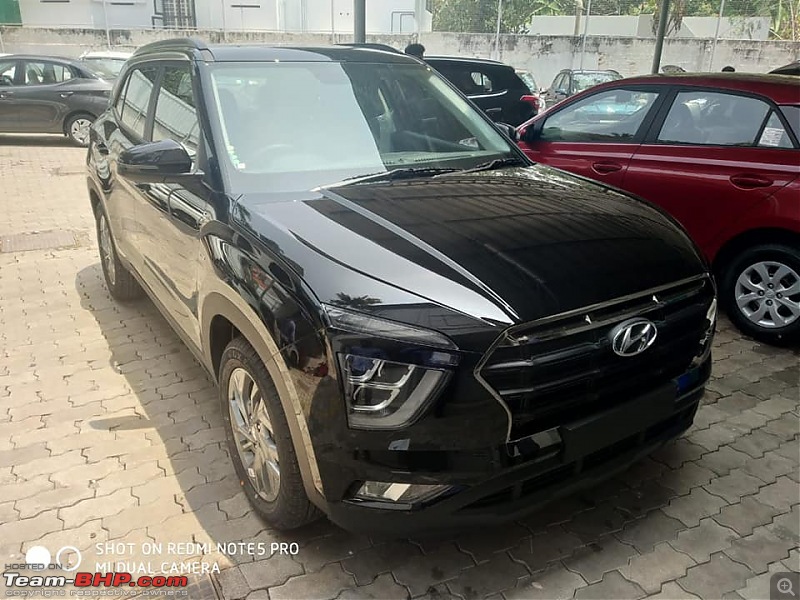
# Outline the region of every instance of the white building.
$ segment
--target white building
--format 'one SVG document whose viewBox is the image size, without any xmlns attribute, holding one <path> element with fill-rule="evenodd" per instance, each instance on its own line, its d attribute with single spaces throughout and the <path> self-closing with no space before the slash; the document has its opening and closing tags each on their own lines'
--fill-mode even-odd
<svg viewBox="0 0 800 600">
<path fill-rule="evenodd" d="M 318 32 L 347 34 L 353 32 L 353 0 L 58 0 L 19 0 L 22 25 L 48 27 L 134 29 L 159 27 L 228 30 L 253 30 L 287 32 Z M 431 30 L 431 17 L 426 0 L 367 0 L 366 33 L 417 33 Z"/>
</svg>

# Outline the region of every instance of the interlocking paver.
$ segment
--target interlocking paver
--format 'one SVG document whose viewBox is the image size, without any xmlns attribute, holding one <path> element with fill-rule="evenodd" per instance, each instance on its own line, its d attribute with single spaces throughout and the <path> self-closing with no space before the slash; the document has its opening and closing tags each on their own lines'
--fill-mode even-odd
<svg viewBox="0 0 800 600">
<path fill-rule="evenodd" d="M 626 521 L 646 514 L 652 510 L 666 505 L 674 494 L 672 490 L 665 487 L 660 479 L 659 481 L 648 481 L 639 486 L 623 491 L 609 503 L 615 507 L 617 512 L 621 513 Z M 693 463 L 685 463 L 678 471 L 682 471 Z M 612 524 L 616 522 L 612 518 Z"/>
<path fill-rule="evenodd" d="M 637 551 L 634 547 L 620 542 L 611 535 L 591 543 L 575 552 L 571 557 L 563 560 L 567 568 L 581 575 L 583 579 L 589 583 L 601 582 L 605 573 L 626 565 L 629 559 L 638 555 Z"/>
<path fill-rule="evenodd" d="M 529 539 L 524 540 L 516 547 L 510 550 L 512 557 L 525 563 L 532 572 L 542 570 L 551 562 L 568 556 L 584 544 L 580 538 L 574 534 L 566 531 L 561 525 L 555 525 L 547 529 L 544 533 L 536 535 Z"/>
<path fill-rule="evenodd" d="M 404 600 L 409 597 L 409 593 L 406 588 L 396 583 L 390 573 L 386 573 L 377 577 L 374 582 L 368 585 L 344 590 L 337 598 L 337 600 L 374 600 L 389 599 Z"/>
<path fill-rule="evenodd" d="M 717 522 L 736 531 L 741 536 L 749 535 L 755 527 L 770 523 L 777 512 L 775 508 L 757 501 L 752 497 L 747 497 L 742 499 L 739 503 L 723 507 L 720 513 L 711 517 Z"/>
<path fill-rule="evenodd" d="M 227 600 L 239 600 L 248 596 L 251 591 L 250 586 L 241 571 L 240 567 L 231 567 L 218 574 L 216 578 L 223 592 L 223 597 Z"/>
<path fill-rule="evenodd" d="M 634 600 L 644 597 L 646 594 L 638 585 L 626 579 L 617 571 L 611 571 L 605 575 L 602 581 L 577 590 L 574 597 L 578 600 L 607 600 L 610 598 L 617 600 Z"/>
<path fill-rule="evenodd" d="M 587 586 L 587 582 L 579 575 L 567 569 L 560 562 L 553 564 L 545 570 L 536 573 L 520 582 L 516 588 L 504 591 L 503 595 L 506 600 L 570 600 L 577 589 Z"/>
<path fill-rule="evenodd" d="M 615 534 L 618 539 L 634 547 L 641 553 L 650 552 L 657 543 L 674 540 L 680 531 L 684 530 L 686 526 L 679 520 L 666 516 L 660 509 L 649 513 L 645 516 L 626 525 L 623 530 Z"/>
<path fill-rule="evenodd" d="M 742 470 L 733 470 L 728 475 L 714 479 L 707 485 L 703 486 L 704 489 L 714 495 L 719 496 L 729 503 L 737 502 L 741 497 L 755 493 L 760 487 L 764 485 L 763 481 L 746 473 Z"/>
<path fill-rule="evenodd" d="M 799 501 L 797 484 L 786 476 L 777 478 L 774 483 L 761 488 L 754 498 L 760 502 L 775 507 L 781 512 L 787 511 Z"/>
<path fill-rule="evenodd" d="M 723 553 L 717 553 L 712 556 L 710 561 L 691 567 L 687 572 L 686 576 L 677 580 L 678 584 L 687 591 L 702 598 L 719 598 L 725 593 L 734 591 L 743 586 L 748 577 L 752 576 L 750 569 L 742 564 L 733 561 Z"/>
<path fill-rule="evenodd" d="M 394 567 L 406 561 L 422 556 L 421 550 L 416 545 L 404 540 L 400 540 L 377 544 L 366 550 L 356 553 L 351 557 L 342 561 L 343 569 L 354 576 L 358 585 L 363 586 L 372 583 L 377 575 L 390 572 Z"/>
<path fill-rule="evenodd" d="M 725 501 L 718 497 L 710 494 L 703 488 L 695 488 L 690 494 L 673 499 L 668 506 L 662 509 L 668 516 L 678 519 L 686 525 L 690 527 L 698 525 L 700 520 L 705 517 L 717 514 L 726 503 Z"/>
<path fill-rule="evenodd" d="M 391 569 L 397 582 L 407 587 L 413 596 L 417 596 L 426 592 L 429 587 L 456 578 L 463 570 L 475 565 L 472 559 L 466 554 L 457 549 L 454 544 L 445 544 L 435 553 L 423 556 L 416 556 Z"/>
<path fill-rule="evenodd" d="M 649 600 L 690 600 L 697 599 L 698 597 L 687 592 L 676 583 L 674 582 L 668 582 L 663 584 L 660 593 L 650 595 L 646 598 Z"/>
<path fill-rule="evenodd" d="M 771 434 L 762 429 L 758 429 L 745 436 L 740 437 L 731 444 L 732 448 L 738 450 L 747 454 L 753 458 L 761 458 L 765 452 L 778 448 L 782 441 L 779 437 Z"/>
<path fill-rule="evenodd" d="M 695 564 L 694 560 L 685 554 L 677 551 L 667 543 L 663 543 L 656 546 L 652 552 L 631 558 L 628 565 L 620 567 L 619 572 L 627 579 L 636 583 L 648 593 L 655 593 L 660 591 L 663 582 L 673 580 L 684 575 L 689 567 Z"/>
<path fill-rule="evenodd" d="M 330 564 L 322 569 L 319 573 L 300 575 L 290 578 L 285 584 L 269 589 L 270 600 L 295 600 L 300 597 L 306 600 L 326 600 L 336 597 L 345 590 L 352 587 L 354 583 L 352 576 L 344 572 L 339 564 Z"/>
<path fill-rule="evenodd" d="M 754 459 L 744 453 L 734 449 L 729 446 L 722 446 L 721 448 L 703 455 L 701 459 L 697 461 L 697 465 L 708 468 L 713 471 L 718 475 L 727 475 L 732 470 L 743 466 Z"/>
<path fill-rule="evenodd" d="M 727 556 L 740 563 L 747 565 L 753 573 L 758 574 L 765 572 L 770 563 L 779 561 L 788 557 L 789 550 L 797 546 L 797 541 L 790 536 L 781 537 L 765 526 L 755 528 L 751 535 L 733 541 L 731 547 L 723 551 Z"/>
<path fill-rule="evenodd" d="M 701 466 L 696 462 L 687 462 L 680 469 L 674 470 L 671 469 L 664 472 L 658 480 L 658 485 L 673 490 L 676 494 L 681 495 L 688 494 L 693 488 L 707 484 L 712 478 L 716 477 L 715 472 L 708 468 Z"/>
<path fill-rule="evenodd" d="M 798 470 L 798 463 L 775 453 L 769 453 L 758 459 L 752 460 L 745 464 L 741 469 L 749 474 L 758 478 L 766 483 L 773 483 L 779 476 L 789 474 Z"/>
<path fill-rule="evenodd" d="M 715 552 L 729 548 L 731 544 L 738 536 L 737 532 L 719 525 L 713 518 L 703 518 L 697 527 L 690 528 L 679 533 L 675 541 L 670 542 L 671 546 L 689 556 L 696 562 L 700 563 L 708 561 Z"/>
<path fill-rule="evenodd" d="M 528 575 L 527 569 L 520 563 L 513 561 L 507 553 L 498 553 L 488 561 L 465 570 L 456 580 L 447 584 L 449 589 L 456 595 L 466 598 L 483 598 L 515 587 L 522 578 Z"/>
</svg>

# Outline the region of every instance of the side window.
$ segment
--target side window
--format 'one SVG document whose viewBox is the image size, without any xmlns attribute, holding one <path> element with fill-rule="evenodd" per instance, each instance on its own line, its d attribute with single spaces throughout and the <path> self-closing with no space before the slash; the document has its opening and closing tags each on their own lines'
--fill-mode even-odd
<svg viewBox="0 0 800 600">
<path fill-rule="evenodd" d="M 759 99 L 731 94 L 707 91 L 691 92 L 679 92 L 668 113 L 657 138 L 659 142 L 704 145 L 743 146 L 754 146 L 757 142 L 757 138 L 770 108 L 767 103 Z"/>
<path fill-rule="evenodd" d="M 119 112 L 121 103 L 120 121 L 124 126 L 139 138 L 144 138 L 147 113 L 152 91 L 158 70 L 155 66 L 133 70 L 129 75 L 125 90 L 118 99 L 117 106 Z"/>
<path fill-rule="evenodd" d="M 563 90 L 565 74 L 561 73 L 557 75 L 552 84 L 552 89 L 555 93 L 555 91 Z"/>
<path fill-rule="evenodd" d="M 778 115 L 775 111 L 772 111 L 766 124 L 759 137 L 758 147 L 784 148 L 791 148 L 793 147 L 789 136 Z"/>
<path fill-rule="evenodd" d="M 73 78 L 73 73 L 70 67 L 65 65 L 51 62 L 29 61 L 25 63 L 25 71 L 24 84 L 29 86 L 38 85 L 50 85 L 63 82 Z"/>
<path fill-rule="evenodd" d="M 552 114 L 543 124 L 541 139 L 547 141 L 586 142 L 611 142 L 624 143 L 632 140 L 658 96 L 656 92 L 615 89 L 593 95 Z"/>
<path fill-rule="evenodd" d="M 153 131 L 153 141 L 165 139 L 173 139 L 183 144 L 190 154 L 194 154 L 198 146 L 199 127 L 190 71 L 188 67 L 178 67 L 168 66 L 164 70 L 156 102 L 154 126 Z"/>
<path fill-rule="evenodd" d="M 470 77 L 478 94 L 486 93 L 490 93 L 494 90 L 494 86 L 493 82 L 486 73 L 476 71 L 470 72 Z"/>
<path fill-rule="evenodd" d="M 12 86 L 15 82 L 16 66 L 17 64 L 15 60 L 10 62 L 0 62 L 0 86 Z"/>
</svg>

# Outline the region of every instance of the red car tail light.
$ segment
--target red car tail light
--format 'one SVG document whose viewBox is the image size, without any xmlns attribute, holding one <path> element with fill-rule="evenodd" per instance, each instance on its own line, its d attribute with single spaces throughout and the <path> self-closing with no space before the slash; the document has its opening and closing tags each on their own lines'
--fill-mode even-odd
<svg viewBox="0 0 800 600">
<path fill-rule="evenodd" d="M 537 96 L 533 95 L 523 95 L 520 99 L 520 101 L 525 102 L 531 105 L 534 110 L 538 113 L 540 106 L 540 100 Z"/>
</svg>

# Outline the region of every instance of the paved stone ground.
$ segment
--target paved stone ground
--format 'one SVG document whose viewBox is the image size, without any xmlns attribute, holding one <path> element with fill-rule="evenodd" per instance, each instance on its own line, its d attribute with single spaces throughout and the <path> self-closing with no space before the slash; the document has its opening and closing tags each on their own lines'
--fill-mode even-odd
<svg viewBox="0 0 800 600">
<path fill-rule="evenodd" d="M 5 562 L 17 562 L 32 545 L 43 545 L 53 552 L 65 545 L 77 546 L 89 571 L 99 562 L 150 563 L 158 571 L 163 561 L 221 566 L 221 574 L 195 580 L 192 597 L 221 596 L 228 599 L 359 598 L 645 598 L 767 598 L 769 577 L 775 572 L 800 570 L 798 466 L 800 352 L 774 349 L 741 337 L 723 320 L 716 340 L 714 375 L 695 424 L 688 434 L 605 485 L 552 506 L 520 523 L 439 539 L 389 541 L 350 535 L 323 521 L 293 534 L 277 535 L 249 512 L 224 448 L 222 423 L 213 386 L 149 301 L 123 306 L 113 303 L 102 284 L 83 174 L 84 150 L 71 148 L 58 138 L 0 137 L 0 235 L 56 230 L 74 232 L 77 245 L 60 249 L 0 252 L 0 547 Z M 202 554 L 202 550 L 166 546 L 170 542 L 240 542 L 297 542 L 297 555 Z M 118 548 L 96 547 L 106 541 L 131 545 Z M 157 543 L 163 544 L 161 553 L 149 554 Z"/>
</svg>

